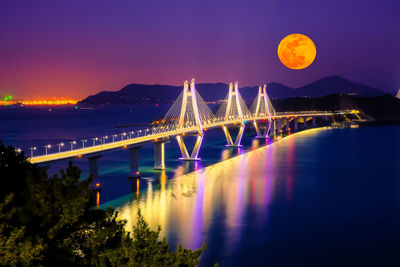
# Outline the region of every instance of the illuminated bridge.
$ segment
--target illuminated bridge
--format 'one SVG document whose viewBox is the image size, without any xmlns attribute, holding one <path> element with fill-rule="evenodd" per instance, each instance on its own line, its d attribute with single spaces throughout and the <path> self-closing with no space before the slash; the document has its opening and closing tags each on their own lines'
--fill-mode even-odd
<svg viewBox="0 0 400 267">
<path fill-rule="evenodd" d="M 229 85 L 228 93 L 215 115 L 196 90 L 194 78 L 190 84 L 185 80 L 182 92 L 159 124 L 151 128 L 125 133 L 86 140 L 81 140 L 81 143 L 72 142 L 69 150 L 62 149 L 63 143 L 58 144 L 58 151 L 48 154 L 50 146 L 45 147 L 45 155 L 35 155 L 35 147 L 30 148 L 30 163 L 43 163 L 76 157 L 88 156 L 89 162 L 89 170 L 97 179 L 98 173 L 98 160 L 103 152 L 124 147 L 130 148 L 130 177 L 139 177 L 138 164 L 138 151 L 142 143 L 154 143 L 154 153 L 155 169 L 164 169 L 164 143 L 175 137 L 182 155 L 181 160 L 199 160 L 198 156 L 205 132 L 209 129 L 222 128 L 227 141 L 227 146 L 240 146 L 243 134 L 247 125 L 252 124 L 257 134 L 256 138 L 267 138 L 286 131 L 290 131 L 290 124 L 294 125 L 292 129 L 297 130 L 300 122 L 306 126 L 310 121 L 312 126 L 316 126 L 316 118 L 327 120 L 338 115 L 346 117 L 352 113 L 360 119 L 358 110 L 325 111 L 275 112 L 266 91 L 266 85 L 259 87 L 258 95 L 249 109 L 240 95 L 237 82 Z M 194 136 L 196 140 L 193 150 L 189 151 L 183 140 L 188 136 Z M 229 130 L 234 127 L 239 128 L 236 136 L 232 136 Z"/>
</svg>

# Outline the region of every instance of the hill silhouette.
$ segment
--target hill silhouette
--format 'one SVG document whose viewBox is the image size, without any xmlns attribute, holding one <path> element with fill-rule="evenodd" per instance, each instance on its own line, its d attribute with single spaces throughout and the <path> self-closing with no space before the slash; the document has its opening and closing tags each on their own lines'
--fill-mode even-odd
<svg viewBox="0 0 400 267">
<path fill-rule="evenodd" d="M 345 94 L 364 97 L 369 97 L 383 95 L 384 93 L 378 89 L 368 86 L 352 82 L 340 76 L 329 76 L 316 81 L 308 85 L 298 88 L 292 88 L 279 83 L 272 82 L 267 85 L 267 91 L 271 99 L 283 99 L 291 97 L 320 97 L 331 94 Z M 97 94 L 89 96 L 78 103 L 80 105 L 117 105 L 143 103 L 166 103 L 174 101 L 182 91 L 182 86 L 158 85 L 130 84 L 118 91 L 103 91 Z M 197 83 L 196 88 L 205 101 L 214 101 L 224 99 L 227 93 L 228 85 L 224 83 Z M 246 86 L 239 89 L 245 101 L 251 102 L 256 97 L 258 90 L 258 86 Z"/>
<path fill-rule="evenodd" d="M 357 96 L 368 97 L 383 95 L 384 93 L 378 89 L 352 82 L 339 76 L 335 75 L 336 76 L 330 76 L 319 80 L 306 86 L 296 89 L 296 96 L 300 96 L 319 97 L 326 95 L 339 93 L 342 94 L 349 94 Z"/>
<path fill-rule="evenodd" d="M 390 95 L 384 95 L 372 97 L 356 97 L 351 95 L 339 94 L 334 94 L 316 98 L 293 97 L 295 98 L 280 99 L 272 100 L 272 104 L 276 111 L 291 111 L 314 110 L 342 110 L 357 109 L 374 118 L 377 123 L 385 124 L 390 123 L 400 123 L 400 99 Z"/>
</svg>

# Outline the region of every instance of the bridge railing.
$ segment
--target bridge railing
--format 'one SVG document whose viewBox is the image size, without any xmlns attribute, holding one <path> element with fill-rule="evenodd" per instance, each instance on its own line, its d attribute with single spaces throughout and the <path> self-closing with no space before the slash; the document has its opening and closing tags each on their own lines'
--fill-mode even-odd
<svg viewBox="0 0 400 267">
<path fill-rule="evenodd" d="M 38 155 L 34 155 L 35 147 L 30 148 L 31 152 L 30 157 L 32 159 L 39 157 L 58 154 L 68 151 L 75 151 L 89 147 L 93 148 L 108 144 L 118 143 L 118 142 L 130 140 L 132 144 L 138 139 L 148 136 L 149 137 L 161 136 L 168 137 L 187 132 L 196 131 L 195 123 L 189 121 L 183 124 L 181 128 L 177 130 L 176 125 L 165 126 L 161 125 L 154 126 L 151 128 L 140 129 L 135 131 L 129 131 L 106 136 L 89 138 L 78 141 L 73 141 L 69 142 L 71 145 L 71 149 L 64 149 L 60 148 L 65 146 L 62 142 L 53 147 L 50 145 L 45 146 L 45 154 Z M 356 110 L 321 111 L 313 110 L 311 111 L 281 112 L 277 112 L 273 117 L 319 115 L 352 114 L 360 112 Z M 225 121 L 223 117 L 216 117 L 203 124 L 202 127 L 207 128 L 211 128 L 231 124 L 242 123 L 242 118 L 239 116 L 235 116 L 231 115 Z M 257 117 L 252 114 L 247 114 L 243 116 L 243 120 L 249 120 L 268 119 L 268 114 L 260 114 Z M 80 145 L 80 147 L 74 146 L 76 145 Z M 92 143 L 89 142 L 90 139 Z"/>
<path fill-rule="evenodd" d="M 306 115 L 311 114 L 309 115 L 318 114 L 329 115 L 342 114 L 346 114 L 359 113 L 359 111 L 355 110 L 340 110 L 324 111 L 316 110 L 313 110 L 309 111 L 303 111 L 285 112 L 276 112 L 276 115 L 274 116 L 294 115 Z"/>
<path fill-rule="evenodd" d="M 86 142 L 82 142 L 82 145 L 78 147 L 71 146 L 71 148 L 62 150 L 60 145 L 56 151 L 50 151 L 52 146 L 48 145 L 45 154 L 33 155 L 33 150 L 30 158 L 31 162 L 39 162 L 46 158 L 52 158 L 52 160 L 55 160 L 54 156 L 60 155 L 60 158 L 72 157 L 85 154 L 98 152 L 106 150 L 114 149 L 120 147 L 137 144 L 150 141 L 177 135 L 187 133 L 194 132 L 198 129 L 195 127 L 184 127 L 180 129 L 172 129 L 168 130 L 164 129 L 163 132 L 159 133 L 155 132 L 155 127 L 151 128 L 143 129 L 137 131 L 125 132 L 119 134 L 120 138 L 114 138 L 119 135 L 115 135 L 110 142 L 108 137 L 104 136 L 99 138 L 97 137 L 92 138 L 93 142 L 91 145 L 85 145 Z M 149 133 L 153 130 L 153 133 Z"/>
</svg>

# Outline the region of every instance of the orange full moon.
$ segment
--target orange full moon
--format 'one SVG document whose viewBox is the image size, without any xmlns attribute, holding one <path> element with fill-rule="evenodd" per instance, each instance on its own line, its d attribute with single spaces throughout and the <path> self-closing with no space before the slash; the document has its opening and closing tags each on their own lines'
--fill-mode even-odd
<svg viewBox="0 0 400 267">
<path fill-rule="evenodd" d="M 315 45 L 311 39 L 305 35 L 301 34 L 291 34 L 282 39 L 278 47 L 278 54 L 279 58 L 283 65 L 291 69 L 304 69 L 308 67 L 314 60 L 316 56 L 316 49 Z"/>
</svg>

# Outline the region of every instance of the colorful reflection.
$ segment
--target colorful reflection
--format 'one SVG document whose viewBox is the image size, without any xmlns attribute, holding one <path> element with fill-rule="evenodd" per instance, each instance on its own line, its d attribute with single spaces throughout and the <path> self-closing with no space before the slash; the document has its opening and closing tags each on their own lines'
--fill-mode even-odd
<svg viewBox="0 0 400 267">
<path fill-rule="evenodd" d="M 223 238 L 223 250 L 231 251 L 236 249 L 242 237 L 243 227 L 248 224 L 248 220 L 261 229 L 267 226 L 270 207 L 277 197 L 291 199 L 294 168 L 289 168 L 284 176 L 277 175 L 278 171 L 282 173 L 282 162 L 285 166 L 293 164 L 296 142 L 289 140 L 298 135 L 308 135 L 313 133 L 301 132 L 279 140 L 261 149 L 257 149 L 185 175 L 185 168 L 192 164 L 196 170 L 196 163 L 188 163 L 176 169 L 174 179 L 167 180 L 165 172 L 161 172 L 159 181 L 151 179 L 140 179 L 143 183 L 147 182 L 147 189 L 139 195 L 139 184 L 137 184 L 137 199 L 119 208 L 121 218 L 128 221 L 128 231 L 136 222 L 137 213 L 140 208 L 145 218 L 155 230 L 159 224 L 162 228 L 161 234 L 176 243 L 180 243 L 189 248 L 197 248 L 214 236 L 210 232 L 214 223 L 222 224 L 223 231 L 217 234 Z M 222 151 L 222 158 L 233 152 L 229 149 Z M 253 148 L 257 146 L 260 141 L 257 141 Z"/>
</svg>

